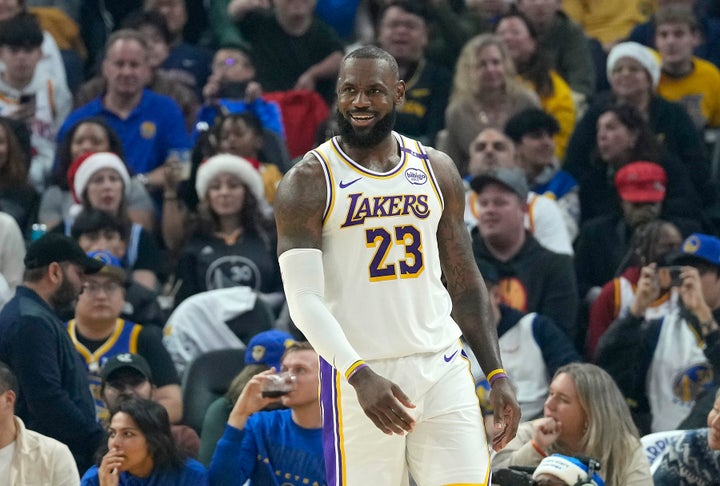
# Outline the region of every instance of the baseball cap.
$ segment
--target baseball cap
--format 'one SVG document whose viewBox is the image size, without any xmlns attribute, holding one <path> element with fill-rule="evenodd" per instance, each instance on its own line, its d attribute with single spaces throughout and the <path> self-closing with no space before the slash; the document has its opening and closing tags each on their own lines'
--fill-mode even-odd
<svg viewBox="0 0 720 486">
<path fill-rule="evenodd" d="M 522 201 L 526 201 L 529 191 L 525 174 L 520 168 L 498 168 L 493 170 L 476 176 L 470 181 L 470 185 L 473 190 L 478 193 L 489 183 L 498 183 L 507 188 L 518 195 Z"/>
<path fill-rule="evenodd" d="M 114 278 L 123 284 L 126 280 L 127 275 L 119 259 L 109 252 L 105 250 L 99 250 L 86 253 L 89 257 L 102 262 L 104 266 L 96 273 L 99 275 L 106 275 Z"/>
<path fill-rule="evenodd" d="M 536 479 L 539 475 L 544 474 L 552 475 L 563 481 L 568 485 L 573 485 L 577 484 L 588 476 L 588 467 L 583 462 L 576 458 L 559 454 L 554 454 L 544 458 L 537 467 L 533 473 L 533 479 Z M 604 486 L 604 481 L 597 473 L 593 473 L 590 484 L 597 486 Z"/>
<path fill-rule="evenodd" d="M 124 369 L 134 370 L 144 376 L 149 381 L 151 381 L 151 371 L 148 362 L 141 355 L 130 353 L 121 353 L 110 358 L 104 365 L 101 372 L 101 377 L 103 382 L 108 381 L 112 374 L 119 370 Z"/>
<path fill-rule="evenodd" d="M 25 269 L 34 269 L 46 266 L 53 262 L 70 262 L 81 266 L 86 274 L 90 274 L 98 272 L 105 264 L 101 261 L 88 257 L 76 241 L 64 235 L 56 233 L 47 233 L 40 238 L 29 245 L 24 260 Z"/>
<path fill-rule="evenodd" d="M 281 366 L 280 361 L 286 349 L 290 346 L 295 343 L 295 339 L 289 334 L 285 332 L 277 330 L 270 330 L 256 334 L 250 341 L 247 347 L 245 355 L 245 364 L 264 364 L 279 370 Z"/>
<path fill-rule="evenodd" d="M 677 265 L 687 264 L 691 265 L 699 260 L 716 266 L 720 266 L 720 239 L 710 235 L 695 233 L 685 239 L 679 251 L 669 258 L 672 264 Z"/>
<path fill-rule="evenodd" d="M 663 201 L 665 197 L 666 191 L 667 176 L 665 170 L 658 164 L 652 162 L 642 161 L 635 161 L 624 166 L 615 174 L 614 183 L 618 193 L 622 200 L 630 202 L 645 203 L 653 203 Z"/>
</svg>

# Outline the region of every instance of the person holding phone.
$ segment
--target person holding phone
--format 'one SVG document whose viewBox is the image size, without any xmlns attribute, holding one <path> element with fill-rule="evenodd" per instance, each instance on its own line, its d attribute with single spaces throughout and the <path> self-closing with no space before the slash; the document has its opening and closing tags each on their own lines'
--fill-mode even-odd
<svg viewBox="0 0 720 486">
<path fill-rule="evenodd" d="M 0 64 L 5 65 L 0 75 L 0 115 L 26 123 L 31 134 L 32 156 L 29 172 L 29 181 L 41 194 L 49 183 L 56 150 L 56 134 L 72 107 L 71 96 L 66 84 L 37 69 L 42 57 L 43 32 L 36 17 L 29 13 L 21 13 L 13 18 L 0 22 Z"/>
<path fill-rule="evenodd" d="M 598 364 L 612 375 L 629 403 L 637 425 L 643 433 L 674 430 L 690 412 L 699 394 L 714 384 L 716 371 L 720 369 L 720 256 L 720 238 L 695 232 L 682 242 L 681 251 L 668 260 L 673 267 L 659 268 L 656 262 L 642 267 L 634 300 L 627 315 L 615 321 L 600 340 L 598 348 Z M 680 297 L 680 305 L 670 312 L 646 319 L 645 311 L 658 297 L 663 283 L 676 286 Z"/>
</svg>

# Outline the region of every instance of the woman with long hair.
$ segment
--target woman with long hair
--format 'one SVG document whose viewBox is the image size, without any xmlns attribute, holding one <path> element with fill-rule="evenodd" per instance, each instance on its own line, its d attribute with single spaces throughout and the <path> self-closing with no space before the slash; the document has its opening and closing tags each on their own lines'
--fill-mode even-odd
<svg viewBox="0 0 720 486">
<path fill-rule="evenodd" d="M 553 116 L 557 120 L 560 130 L 554 137 L 555 143 L 555 155 L 562 160 L 571 134 L 574 128 L 576 119 L 576 112 L 571 90 L 568 84 L 552 67 L 550 58 L 540 45 L 537 32 L 533 26 L 523 14 L 517 11 L 513 11 L 500 18 L 494 32 L 502 38 L 515 65 L 518 74 L 539 97 L 542 109 Z"/>
<path fill-rule="evenodd" d="M 23 233 L 27 234 L 34 220 L 39 201 L 39 196 L 28 180 L 28 170 L 29 162 L 11 123 L 8 119 L 0 117 L 0 210 L 9 214 L 14 218 Z"/>
<path fill-rule="evenodd" d="M 450 101 L 445 113 L 445 128 L 438 137 L 438 148 L 446 152 L 454 161 L 463 177 L 467 174 L 469 155 L 468 151 L 470 144 L 484 128 L 493 127 L 502 130 L 508 119 L 514 114 L 531 107 L 539 107 L 539 100 L 536 94 L 524 86 L 517 78 L 512 60 L 502 39 L 491 34 L 481 34 L 471 39 L 463 48 L 457 62 Z"/>
<path fill-rule="evenodd" d="M 263 181 L 257 169 L 247 160 L 231 154 L 220 154 L 209 158 L 198 167 L 195 187 L 199 199 L 198 214 L 187 216 L 184 226 L 186 243 L 181 251 L 176 276 L 182 283 L 176 298 L 176 304 L 189 296 L 199 292 L 242 285 L 263 293 L 276 295 L 282 302 L 282 286 L 275 250 L 275 235 L 273 221 L 263 209 L 265 204 Z"/>
<path fill-rule="evenodd" d="M 620 391 L 610 375 L 598 366 L 587 363 L 572 363 L 557 369 L 549 388 L 549 394 L 545 404 L 543 417 L 520 425 L 516 437 L 503 449 L 496 454 L 492 461 L 493 468 L 516 466 L 537 466 L 545 456 L 556 453 L 572 456 L 582 455 L 596 458 L 601 464 L 600 475 L 608 486 L 653 486 L 649 465 L 628 407 Z"/>
<path fill-rule="evenodd" d="M 160 252 L 156 239 L 148 230 L 130 220 L 127 200 L 132 182 L 125 162 L 116 154 L 109 152 L 88 152 L 75 159 L 68 169 L 67 177 L 69 190 L 76 204 L 70 210 L 71 215 L 77 216 L 92 209 L 111 213 L 127 230 L 127 247 L 124 255 L 115 255 L 123 260 L 123 265 L 131 272 L 133 280 L 151 290 L 155 290 L 158 282 L 157 276 L 160 269 Z M 66 225 L 64 229 L 59 227 L 54 231 L 64 231 L 67 235 L 71 235 L 71 228 Z"/>
<path fill-rule="evenodd" d="M 660 64 L 652 50 L 634 42 L 624 42 L 616 45 L 609 53 L 606 68 L 611 91 L 598 96 L 577 125 L 570 138 L 563 168 L 579 180 L 586 173 L 591 170 L 596 144 L 599 117 L 611 104 L 627 104 L 637 110 L 665 151 L 679 159 L 686 167 L 694 188 L 701 200 L 703 208 L 711 207 L 717 198 L 717 190 L 712 182 L 703 139 L 683 106 L 665 99 L 654 92 L 660 77 Z"/>
<path fill-rule="evenodd" d="M 60 144 L 57 153 L 57 166 L 54 171 L 52 184 L 42 195 L 38 217 L 39 222 L 45 224 L 49 229 L 63 222 L 69 227 L 72 223 L 72 218 L 70 210 L 74 203 L 69 187 L 67 173 L 74 160 L 86 153 L 105 152 L 112 152 L 124 159 L 122 143 L 114 129 L 101 117 L 92 117 L 79 122 L 70 129 Z M 137 180 L 131 178 L 127 195 L 128 215 L 131 221 L 141 225 L 149 230 L 153 230 L 155 219 L 155 211 L 153 202 L 144 186 Z"/>
<path fill-rule="evenodd" d="M 658 163 L 667 173 L 667 185 L 662 214 L 683 217 L 699 218 L 701 204 L 688 173 L 688 167 L 667 151 L 658 143 L 649 125 L 639 110 L 628 104 L 610 104 L 602 110 L 597 120 L 595 157 L 587 171 L 578 179 L 580 199 L 581 217 L 583 222 L 595 217 L 619 211 L 620 205 L 613 179 L 617 171 L 630 162 L 639 161 L 648 161 Z"/>
<path fill-rule="evenodd" d="M 134 397 L 121 400 L 111 414 L 107 442 L 100 450 L 98 464 L 90 468 L 83 476 L 81 486 L 120 486 L 142 484 L 157 486 L 200 486 L 209 484 L 206 469 L 196 460 L 184 458 L 171 433 L 170 424 L 167 412 L 163 406 L 153 401 Z"/>
</svg>

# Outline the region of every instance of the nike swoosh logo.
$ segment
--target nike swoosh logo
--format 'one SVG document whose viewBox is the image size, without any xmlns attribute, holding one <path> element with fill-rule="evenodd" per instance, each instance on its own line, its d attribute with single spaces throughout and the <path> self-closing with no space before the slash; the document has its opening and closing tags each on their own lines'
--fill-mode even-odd
<svg viewBox="0 0 720 486">
<path fill-rule="evenodd" d="M 339 186 L 342 189 L 346 188 L 358 181 L 363 177 L 360 177 L 356 179 L 349 182 L 345 183 L 342 181 L 340 181 Z"/>
<path fill-rule="evenodd" d="M 449 357 L 446 355 L 444 355 L 444 358 L 445 362 L 450 362 L 458 352 L 457 349 L 456 351 L 452 353 Z"/>
</svg>

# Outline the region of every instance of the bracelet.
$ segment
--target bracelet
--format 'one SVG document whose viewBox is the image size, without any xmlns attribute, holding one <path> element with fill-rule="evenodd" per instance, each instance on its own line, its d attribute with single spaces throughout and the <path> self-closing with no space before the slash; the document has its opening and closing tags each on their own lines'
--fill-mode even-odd
<svg viewBox="0 0 720 486">
<path fill-rule="evenodd" d="M 504 374 L 506 378 L 507 377 L 506 370 L 503 368 L 498 368 L 488 373 L 486 377 L 491 384 L 493 382 L 493 378 L 498 374 Z"/>
<path fill-rule="evenodd" d="M 534 440 L 531 440 L 530 443 L 537 453 L 543 457 L 547 457 L 547 453 L 541 448 L 539 446 Z"/>
<path fill-rule="evenodd" d="M 174 201 L 178 200 L 178 197 L 176 196 L 164 196 L 164 201 Z"/>
<path fill-rule="evenodd" d="M 508 375 L 505 373 L 496 373 L 489 381 L 490 385 L 492 386 L 496 380 L 503 378 L 508 378 Z"/>
<path fill-rule="evenodd" d="M 368 366 L 364 361 L 360 360 L 358 360 L 350 366 L 346 372 L 346 379 L 349 381 L 351 377 L 355 374 L 360 370 Z"/>
</svg>

